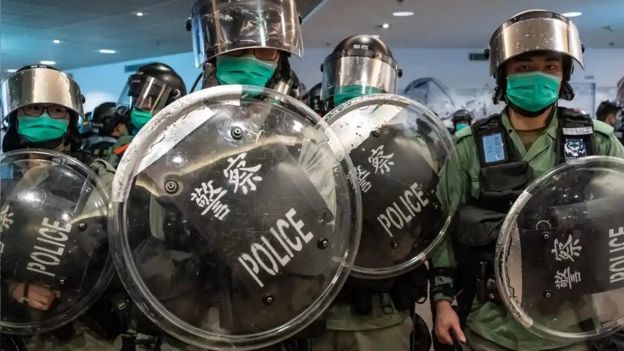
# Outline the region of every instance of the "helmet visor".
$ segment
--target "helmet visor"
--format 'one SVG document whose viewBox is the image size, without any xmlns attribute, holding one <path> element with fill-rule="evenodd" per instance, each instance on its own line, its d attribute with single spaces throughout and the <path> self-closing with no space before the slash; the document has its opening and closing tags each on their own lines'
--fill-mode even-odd
<svg viewBox="0 0 624 351">
<path fill-rule="evenodd" d="M 271 48 L 291 53 L 300 57 L 303 55 L 303 44 L 299 18 L 294 0 L 243 0 L 239 1 L 219 0 L 198 0 L 193 7 L 192 18 L 192 34 L 196 65 L 198 68 L 214 57 L 234 50 L 254 48 Z"/>
<path fill-rule="evenodd" d="M 490 54 L 491 74 L 495 73 L 501 65 L 510 59 L 529 52 L 538 51 L 550 51 L 559 53 L 569 56 L 583 66 L 583 50 L 578 30 L 574 23 L 566 17 L 547 11 L 530 11 L 518 15 L 501 25 L 493 35 L 490 41 Z"/>
<path fill-rule="evenodd" d="M 83 116 L 83 111 L 82 96 L 78 85 L 70 76 L 63 72 L 47 68 L 29 68 L 16 73 L 2 83 L 2 105 L 3 113 L 5 117 L 20 108 L 34 104 L 55 104 L 66 108 L 74 112 L 79 116 Z"/>
<path fill-rule="evenodd" d="M 397 71 L 397 67 L 378 59 L 358 56 L 352 56 L 338 57 L 330 56 L 325 61 L 323 68 L 323 79 L 321 93 L 321 99 L 325 100 L 339 92 L 342 87 L 362 86 L 362 93 L 367 93 L 372 88 L 379 89 L 387 93 L 395 93 L 396 87 Z"/>
<path fill-rule="evenodd" d="M 178 92 L 162 81 L 153 77 L 135 74 L 128 81 L 118 101 L 118 106 L 124 106 L 128 109 L 136 108 L 155 114 L 165 107 L 170 98 L 173 94 Z"/>
</svg>

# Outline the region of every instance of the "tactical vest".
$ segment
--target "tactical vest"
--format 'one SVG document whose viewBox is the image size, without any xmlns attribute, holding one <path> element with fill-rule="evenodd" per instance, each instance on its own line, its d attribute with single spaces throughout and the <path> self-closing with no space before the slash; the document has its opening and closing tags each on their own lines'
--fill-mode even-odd
<svg viewBox="0 0 624 351">
<path fill-rule="evenodd" d="M 472 126 L 472 133 L 475 141 L 480 164 L 479 180 L 480 194 L 458 209 L 451 234 L 458 264 L 456 288 L 463 291 L 460 302 L 469 307 L 475 295 L 479 301 L 499 301 L 498 293 L 494 276 L 494 263 L 495 247 L 502 224 L 507 213 L 516 199 L 534 179 L 534 172 L 527 161 L 523 161 L 502 123 L 502 116 L 498 114 L 478 122 Z M 590 117 L 566 108 L 559 107 L 557 115 L 559 120 L 556 141 L 557 165 L 578 158 L 593 155 L 595 150 L 593 122 Z"/>
</svg>

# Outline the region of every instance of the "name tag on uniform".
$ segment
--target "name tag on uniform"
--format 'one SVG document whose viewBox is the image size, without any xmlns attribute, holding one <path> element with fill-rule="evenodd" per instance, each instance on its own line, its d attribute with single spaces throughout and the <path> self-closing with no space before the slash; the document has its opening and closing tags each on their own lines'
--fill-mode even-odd
<svg viewBox="0 0 624 351">
<path fill-rule="evenodd" d="M 589 126 L 587 127 L 565 128 L 561 128 L 563 129 L 563 134 L 567 136 L 572 136 L 589 135 L 593 134 L 593 128 Z"/>
<path fill-rule="evenodd" d="M 498 162 L 505 161 L 507 157 L 506 156 L 505 149 L 503 141 L 503 137 L 501 133 L 497 133 L 488 135 L 482 137 L 482 143 L 484 159 L 486 164 L 496 163 Z"/>
</svg>

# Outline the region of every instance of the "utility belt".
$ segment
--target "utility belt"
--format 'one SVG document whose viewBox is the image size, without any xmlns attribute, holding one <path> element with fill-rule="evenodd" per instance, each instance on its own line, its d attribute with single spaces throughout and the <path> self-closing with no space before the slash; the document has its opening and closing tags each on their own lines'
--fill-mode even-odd
<svg viewBox="0 0 624 351">
<path fill-rule="evenodd" d="M 336 302 L 350 304 L 354 314 L 361 315 L 370 315 L 373 311 L 373 305 L 380 304 L 382 311 L 389 314 L 394 312 L 395 309 L 403 311 L 413 309 L 414 304 L 424 302 L 428 295 L 429 269 L 423 264 L 408 272 L 395 278 L 372 280 L 350 277 L 336 299 Z"/>
<path fill-rule="evenodd" d="M 162 344 L 162 340 L 159 336 L 155 336 L 137 333 L 124 333 L 121 337 L 122 342 L 121 351 L 142 351 L 146 350 L 153 351 L 159 351 Z"/>
<path fill-rule="evenodd" d="M 150 334 L 139 332 L 127 332 L 121 335 L 122 346 L 120 351 L 160 351 L 162 346 L 168 343 L 165 341 L 175 341 L 161 330 L 156 331 L 152 330 L 151 331 L 145 330 Z M 288 339 L 280 343 L 284 351 L 312 351 L 312 340 L 321 336 L 326 332 L 326 321 L 321 318 L 316 320 L 299 333 Z M 142 330 L 140 324 L 137 329 Z"/>
<path fill-rule="evenodd" d="M 466 295 L 464 303 L 471 303 L 474 296 L 481 303 L 489 301 L 498 303 L 502 301 L 496 287 L 494 261 L 495 245 L 505 214 L 495 211 L 484 209 L 477 206 L 466 205 L 459 209 L 457 215 L 457 221 L 453 231 L 453 243 L 458 265 L 458 290 L 465 290 Z"/>
<path fill-rule="evenodd" d="M 338 296 L 335 301 L 337 303 L 350 304 L 352 313 L 356 315 L 361 315 L 365 316 L 372 315 L 373 311 L 375 305 L 379 305 L 385 314 L 392 314 L 395 310 L 391 295 L 389 293 L 366 291 L 360 291 L 349 289 L 344 289 Z"/>
</svg>

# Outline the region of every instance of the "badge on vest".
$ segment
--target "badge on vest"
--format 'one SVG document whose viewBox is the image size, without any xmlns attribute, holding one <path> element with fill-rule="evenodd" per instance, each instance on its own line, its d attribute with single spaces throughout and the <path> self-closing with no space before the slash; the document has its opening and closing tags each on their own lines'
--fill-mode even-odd
<svg viewBox="0 0 624 351">
<path fill-rule="evenodd" d="M 564 148 L 564 158 L 566 162 L 572 160 L 582 157 L 588 156 L 588 149 L 587 144 L 585 138 L 580 138 L 566 137 L 565 140 L 563 150 Z"/>
<path fill-rule="evenodd" d="M 572 160 L 582 157 L 588 156 L 591 154 L 590 149 L 591 136 L 593 133 L 593 128 L 589 125 L 584 127 L 576 127 L 572 128 L 566 127 L 562 128 L 564 138 L 563 151 L 564 159 L 566 162 Z"/>
<path fill-rule="evenodd" d="M 502 135 L 499 131 L 498 133 L 486 135 L 482 137 L 482 145 L 484 160 L 486 164 L 498 163 L 507 159 Z"/>
</svg>

